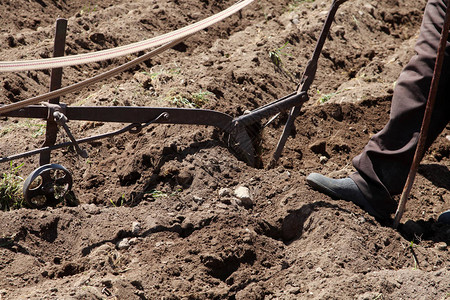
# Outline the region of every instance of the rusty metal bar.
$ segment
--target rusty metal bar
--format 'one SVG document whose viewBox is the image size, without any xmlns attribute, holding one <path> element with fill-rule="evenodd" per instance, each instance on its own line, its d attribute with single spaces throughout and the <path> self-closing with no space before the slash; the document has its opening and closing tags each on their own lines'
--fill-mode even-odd
<svg viewBox="0 0 450 300">
<path fill-rule="evenodd" d="M 59 57 L 64 56 L 67 28 L 67 20 L 59 18 L 56 22 L 56 27 L 54 44 L 53 57 Z M 47 120 L 45 138 L 45 140 L 41 147 L 55 145 L 58 131 L 58 127 L 52 116 L 48 116 Z M 51 70 L 50 92 L 60 89 L 62 85 L 62 78 L 63 68 L 56 68 Z M 40 153 L 40 160 L 39 162 L 41 166 L 50 163 L 51 151 L 44 151 Z M 49 100 L 50 104 L 59 104 L 60 97 L 56 97 Z"/>
<path fill-rule="evenodd" d="M 318 61 L 326 39 L 338 8 L 343 3 L 348 0 L 334 0 L 327 16 L 311 59 L 309 60 L 299 85 L 297 89 L 297 93 L 307 92 L 315 77 Z M 290 135 L 293 124 L 300 112 L 302 105 L 300 105 L 292 108 L 282 134 L 280 137 L 279 141 L 270 161 L 268 167 L 270 168 L 275 166 L 281 154 L 288 137 Z"/>
<path fill-rule="evenodd" d="M 272 116 L 280 112 L 288 110 L 305 102 L 308 98 L 307 94 L 303 92 L 302 93 L 290 95 L 280 100 L 275 101 L 263 107 L 256 109 L 248 114 L 243 115 L 234 119 L 232 123 L 238 123 L 241 125 L 248 126 L 263 119 L 264 118 Z"/>
<path fill-rule="evenodd" d="M 13 155 L 0 158 L 0 163 L 6 162 L 30 156 L 39 154 L 45 151 L 50 151 L 62 148 L 71 146 L 77 144 L 86 143 L 110 137 L 121 134 L 127 132 L 133 133 L 137 132 L 142 128 L 151 124 L 157 122 L 161 119 L 166 118 L 167 114 L 163 112 L 153 120 L 149 121 L 144 124 L 134 123 L 126 126 L 121 129 L 107 133 L 95 136 L 85 138 L 77 140 L 44 147 Z"/>
</svg>

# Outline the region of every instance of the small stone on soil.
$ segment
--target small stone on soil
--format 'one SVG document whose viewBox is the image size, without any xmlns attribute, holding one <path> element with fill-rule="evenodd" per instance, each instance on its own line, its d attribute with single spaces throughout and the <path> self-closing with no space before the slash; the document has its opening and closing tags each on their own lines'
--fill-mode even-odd
<svg viewBox="0 0 450 300">
<path fill-rule="evenodd" d="M 444 242 L 440 242 L 436 244 L 435 247 L 438 250 L 442 251 L 446 251 L 447 249 L 447 244 Z"/>
<path fill-rule="evenodd" d="M 134 235 L 138 235 L 141 230 L 141 224 L 138 222 L 133 222 L 132 225 L 132 232 Z"/>
<path fill-rule="evenodd" d="M 325 156 L 321 156 L 319 159 L 320 163 L 323 164 L 327 163 L 328 162 L 328 158 Z"/>
<path fill-rule="evenodd" d="M 219 197 L 227 197 L 231 196 L 231 190 L 228 188 L 221 188 L 219 191 Z"/>
<path fill-rule="evenodd" d="M 130 243 L 128 238 L 125 238 L 123 239 L 117 243 L 116 247 L 120 250 L 127 249 L 130 247 Z"/>
<path fill-rule="evenodd" d="M 204 202 L 203 198 L 195 195 L 193 196 L 193 200 L 195 203 L 202 204 Z"/>
<path fill-rule="evenodd" d="M 132 237 L 129 241 L 129 244 L 132 245 L 134 245 L 138 243 L 139 239 L 135 237 L 133 239 Z"/>
<path fill-rule="evenodd" d="M 235 197 L 241 201 L 237 203 L 245 207 L 249 207 L 253 206 L 253 201 L 250 194 L 250 190 L 246 187 L 244 186 L 240 186 L 236 188 L 234 192 Z"/>
</svg>

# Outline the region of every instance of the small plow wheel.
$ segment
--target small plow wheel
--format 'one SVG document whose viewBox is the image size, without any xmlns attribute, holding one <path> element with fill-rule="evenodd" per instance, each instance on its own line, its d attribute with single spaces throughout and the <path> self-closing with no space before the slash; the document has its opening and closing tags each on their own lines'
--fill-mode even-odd
<svg viewBox="0 0 450 300">
<path fill-rule="evenodd" d="M 63 200 L 66 194 L 71 190 L 73 181 L 70 172 L 62 166 L 58 164 L 48 164 L 40 167 L 33 171 L 27 178 L 24 183 L 23 189 L 24 199 L 31 208 L 41 208 L 47 206 L 55 205 Z"/>
</svg>

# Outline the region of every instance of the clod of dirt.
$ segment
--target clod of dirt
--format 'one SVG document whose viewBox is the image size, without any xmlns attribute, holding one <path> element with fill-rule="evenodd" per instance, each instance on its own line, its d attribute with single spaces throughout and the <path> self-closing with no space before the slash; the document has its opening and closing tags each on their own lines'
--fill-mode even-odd
<svg viewBox="0 0 450 300">
<path fill-rule="evenodd" d="M 96 33 L 98 32 L 90 34 L 89 39 L 93 42 L 102 45 L 106 42 L 106 38 L 104 34 L 102 33 Z"/>
<path fill-rule="evenodd" d="M 411 239 L 418 237 L 420 238 L 424 233 L 425 231 L 423 227 L 422 229 L 422 226 L 416 222 L 412 220 L 408 220 L 401 228 L 404 233 Z"/>
<path fill-rule="evenodd" d="M 331 104 L 326 105 L 324 109 L 326 113 L 336 120 L 338 121 L 342 121 L 344 116 L 343 117 L 343 113 L 341 105 L 337 104 L 333 104 L 329 103 Z"/>
<path fill-rule="evenodd" d="M 241 249 L 225 249 L 217 254 L 202 255 L 201 258 L 202 263 L 209 269 L 209 273 L 214 277 L 219 279 L 225 281 L 243 264 L 253 264 L 256 258 L 255 252 L 251 249 Z M 227 282 L 230 284 L 231 282 Z"/>
<path fill-rule="evenodd" d="M 312 212 L 309 207 L 305 207 L 301 209 L 290 213 L 283 219 L 281 230 L 281 234 L 284 241 L 288 242 L 301 236 L 303 232 L 303 227 L 306 220 Z"/>
<path fill-rule="evenodd" d="M 183 169 L 179 171 L 179 172 L 175 177 L 178 184 L 182 186 L 184 188 L 188 188 L 192 183 L 194 178 L 193 174 L 189 171 L 185 169 Z"/>
<path fill-rule="evenodd" d="M 152 88 L 152 82 L 151 77 L 147 75 L 142 73 L 143 72 L 136 72 L 133 77 L 144 89 L 149 89 L 151 86 Z"/>
<path fill-rule="evenodd" d="M 309 149 L 314 153 L 324 155 L 324 156 L 327 155 L 326 148 L 326 141 L 322 140 L 319 140 L 309 145 Z"/>
</svg>

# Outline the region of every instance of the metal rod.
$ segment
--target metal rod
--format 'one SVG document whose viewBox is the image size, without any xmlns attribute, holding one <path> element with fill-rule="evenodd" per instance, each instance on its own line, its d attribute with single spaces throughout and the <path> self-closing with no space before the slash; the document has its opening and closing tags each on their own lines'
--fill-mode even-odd
<svg viewBox="0 0 450 300">
<path fill-rule="evenodd" d="M 79 143 L 77 144 L 92 142 L 96 140 L 103 139 L 117 135 L 127 132 L 133 133 L 137 132 L 144 127 L 156 122 L 163 118 L 168 118 L 169 113 L 163 112 L 158 116 L 154 119 L 143 124 L 138 123 L 134 123 L 126 126 L 121 129 L 107 133 L 72 141 L 44 147 L 13 155 L 0 158 L 0 163 L 2 163 L 34 155 L 42 153 L 44 151 L 49 151 L 71 146 L 75 143 Z"/>
<path fill-rule="evenodd" d="M 348 0 L 334 0 L 329 11 L 322 29 L 312 57 L 308 62 L 307 66 L 303 74 L 299 85 L 296 93 L 307 92 L 315 77 L 319 57 L 327 37 L 335 15 L 339 6 Z M 275 166 L 281 154 L 289 135 L 290 135 L 293 124 L 300 112 L 302 105 L 300 105 L 292 108 L 276 148 L 268 165 L 269 169 Z"/>
<path fill-rule="evenodd" d="M 248 126 L 263 119 L 263 118 L 270 117 L 278 113 L 289 109 L 295 106 L 300 105 L 306 101 L 307 101 L 308 97 L 306 93 L 303 92 L 298 94 L 294 94 L 291 96 L 283 99 L 283 101 L 275 101 L 268 105 L 264 106 L 264 108 L 255 110 L 245 115 L 240 116 L 234 119 L 233 122 L 244 126 Z"/>
<path fill-rule="evenodd" d="M 55 39 L 54 42 L 53 57 L 59 57 L 64 56 L 67 28 L 67 20 L 61 18 L 56 21 Z M 54 145 L 56 141 L 58 129 L 57 125 L 50 115 L 47 119 L 45 138 L 45 140 L 41 147 L 44 147 Z M 51 70 L 50 92 L 60 89 L 62 85 L 62 80 L 63 68 L 55 68 Z M 51 151 L 44 151 L 40 153 L 40 160 L 39 162 L 41 166 L 50 163 Z M 49 100 L 50 103 L 55 104 L 59 104 L 60 97 L 56 97 Z"/>
<path fill-rule="evenodd" d="M 407 200 L 411 191 L 419 165 L 424 153 L 428 132 L 430 122 L 435 102 L 443 63 L 450 24 L 450 5 L 447 5 L 445 20 L 441 35 L 437 53 L 436 62 L 426 107 L 417 145 L 414 157 L 398 206 L 395 216 L 393 225 L 394 229 L 397 229 L 405 209 Z"/>
</svg>

